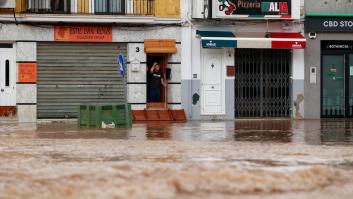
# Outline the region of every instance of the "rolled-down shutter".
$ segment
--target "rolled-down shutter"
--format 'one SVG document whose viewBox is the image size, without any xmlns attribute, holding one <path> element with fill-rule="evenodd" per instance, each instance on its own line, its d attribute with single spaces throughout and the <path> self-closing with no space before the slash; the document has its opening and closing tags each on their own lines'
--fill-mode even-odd
<svg viewBox="0 0 353 199">
<path fill-rule="evenodd" d="M 80 104 L 105 104 L 120 103 L 124 102 L 123 82 L 118 72 L 117 59 L 117 54 L 122 53 L 126 55 L 126 44 L 106 43 L 50 43 L 38 43 L 38 93 L 37 108 L 38 118 L 73 118 L 77 117 L 77 109 Z"/>
</svg>

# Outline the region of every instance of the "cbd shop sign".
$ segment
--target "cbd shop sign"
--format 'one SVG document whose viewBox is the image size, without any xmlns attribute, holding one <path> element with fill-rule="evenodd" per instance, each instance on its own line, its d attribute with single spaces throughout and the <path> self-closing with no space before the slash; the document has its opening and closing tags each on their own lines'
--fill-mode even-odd
<svg viewBox="0 0 353 199">
<path fill-rule="evenodd" d="M 353 19 L 349 17 L 307 17 L 305 21 L 305 31 L 308 32 L 353 32 Z"/>
<path fill-rule="evenodd" d="M 246 17 L 271 18 L 291 18 L 292 5 L 291 0 L 216 0 L 216 5 L 214 9 L 216 9 L 216 18 L 242 18 Z"/>
</svg>

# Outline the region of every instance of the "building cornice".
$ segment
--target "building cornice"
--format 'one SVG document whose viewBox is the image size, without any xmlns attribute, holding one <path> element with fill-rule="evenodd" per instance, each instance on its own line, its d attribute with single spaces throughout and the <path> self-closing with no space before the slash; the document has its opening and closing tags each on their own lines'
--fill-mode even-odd
<svg viewBox="0 0 353 199">
<path fill-rule="evenodd" d="M 92 24 L 120 24 L 118 23 L 125 24 L 151 24 L 149 25 L 158 24 L 181 24 L 181 18 L 164 18 L 152 16 L 130 16 L 126 15 L 122 16 L 104 15 L 62 15 L 54 14 L 56 15 L 50 14 L 17 14 L 16 18 L 12 15 L 6 15 L 0 15 L 0 22 L 15 23 L 17 20 L 17 23 L 45 23 L 49 24 L 60 23 L 76 23 L 85 24 L 83 23 Z"/>
</svg>

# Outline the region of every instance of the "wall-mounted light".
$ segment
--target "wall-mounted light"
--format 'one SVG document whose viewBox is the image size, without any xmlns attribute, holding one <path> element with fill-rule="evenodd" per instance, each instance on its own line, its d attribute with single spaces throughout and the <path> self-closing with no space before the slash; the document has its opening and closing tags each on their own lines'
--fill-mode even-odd
<svg viewBox="0 0 353 199">
<path fill-rule="evenodd" d="M 227 47 L 226 52 L 230 58 L 235 52 L 235 49 L 233 48 L 228 48 Z"/>
<path fill-rule="evenodd" d="M 316 39 L 317 35 L 317 33 L 315 32 L 310 32 L 309 34 L 308 32 L 308 37 L 311 39 Z"/>
</svg>

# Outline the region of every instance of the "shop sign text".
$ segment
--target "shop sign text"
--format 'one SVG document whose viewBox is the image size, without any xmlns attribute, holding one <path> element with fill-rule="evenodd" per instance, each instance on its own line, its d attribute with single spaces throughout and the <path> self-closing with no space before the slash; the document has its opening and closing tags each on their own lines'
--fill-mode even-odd
<svg viewBox="0 0 353 199">
<path fill-rule="evenodd" d="M 335 17 L 320 17 L 322 18 L 316 17 L 307 17 L 305 20 L 305 31 L 308 32 L 353 32 L 353 19 L 346 17 L 337 18 Z"/>
<path fill-rule="evenodd" d="M 226 16 L 235 15 L 256 15 L 260 16 L 269 15 L 290 15 L 291 13 L 291 0 L 218 0 L 219 2 L 219 7 L 218 5 L 219 12 L 223 12 Z"/>
<path fill-rule="evenodd" d="M 352 41 L 336 40 L 323 40 L 321 46 L 322 50 L 338 50 L 349 51 L 353 50 L 353 43 Z"/>
<path fill-rule="evenodd" d="M 112 42 L 112 27 L 110 26 L 55 26 L 54 29 L 54 37 L 55 41 L 60 41 L 79 42 Z"/>
</svg>

